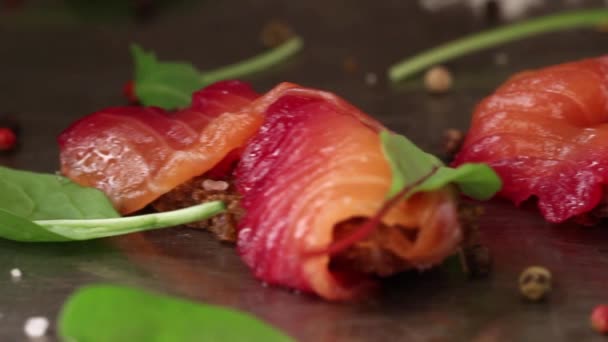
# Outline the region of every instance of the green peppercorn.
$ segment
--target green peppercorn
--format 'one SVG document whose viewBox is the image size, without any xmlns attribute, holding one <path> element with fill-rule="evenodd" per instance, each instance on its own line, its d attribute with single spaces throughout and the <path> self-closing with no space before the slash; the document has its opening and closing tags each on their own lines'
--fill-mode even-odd
<svg viewBox="0 0 608 342">
<path fill-rule="evenodd" d="M 539 266 L 532 266 L 527 268 L 520 274 L 519 283 L 520 291 L 525 298 L 532 301 L 539 301 L 547 297 L 552 287 L 552 277 L 550 271 L 543 267 Z"/>
</svg>

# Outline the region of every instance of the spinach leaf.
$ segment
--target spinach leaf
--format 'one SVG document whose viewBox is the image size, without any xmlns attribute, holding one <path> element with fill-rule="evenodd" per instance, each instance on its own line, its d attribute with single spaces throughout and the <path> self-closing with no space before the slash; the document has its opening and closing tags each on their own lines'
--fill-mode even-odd
<svg viewBox="0 0 608 342">
<path fill-rule="evenodd" d="M 187 208 L 168 212 L 126 217 L 120 217 L 106 196 L 98 189 L 82 187 L 61 176 L 36 173 L 16 170 L 0 167 L 0 238 L 24 242 L 51 242 L 93 239 L 173 226 L 206 219 L 224 210 L 224 204 L 218 201 L 205 203 Z"/>
<path fill-rule="evenodd" d="M 58 175 L 43 174 L 0 167 L 0 208 L 15 215 L 31 220 L 46 219 L 83 219 L 120 217 L 104 193 L 94 188 L 82 187 L 66 178 Z"/>
<path fill-rule="evenodd" d="M 96 285 L 81 289 L 69 298 L 62 308 L 58 323 L 58 332 L 63 341 L 104 342 L 108 341 L 117 342 L 147 341 L 153 342 L 226 341 L 236 342 L 241 341 L 294 342 L 291 338 L 252 316 L 245 313 L 222 307 L 199 304 L 185 300 L 157 294 L 131 288 L 106 285 Z"/>
<path fill-rule="evenodd" d="M 299 51 L 303 47 L 302 39 L 294 37 L 281 45 L 249 59 L 230 65 L 213 70 L 200 72 L 191 63 L 175 62 L 159 62 L 154 54 L 150 52 L 146 52 L 137 45 L 133 45 L 131 49 L 135 65 L 135 92 L 137 97 L 144 106 L 157 106 L 168 110 L 188 106 L 191 100 L 192 93 L 212 83 L 222 80 L 238 78 L 267 69 L 287 59 Z"/>
<path fill-rule="evenodd" d="M 387 197 L 393 197 L 409 184 L 424 177 L 437 168 L 435 173 L 413 189 L 407 194 L 410 196 L 418 192 L 434 191 L 450 183 L 455 183 L 464 194 L 477 200 L 487 200 L 500 190 L 502 183 L 497 174 L 487 164 L 468 163 L 455 168 L 444 166 L 439 159 L 423 151 L 404 136 L 391 133 L 383 130 L 380 135 L 385 156 L 391 166 L 392 176 L 392 183 Z"/>
</svg>

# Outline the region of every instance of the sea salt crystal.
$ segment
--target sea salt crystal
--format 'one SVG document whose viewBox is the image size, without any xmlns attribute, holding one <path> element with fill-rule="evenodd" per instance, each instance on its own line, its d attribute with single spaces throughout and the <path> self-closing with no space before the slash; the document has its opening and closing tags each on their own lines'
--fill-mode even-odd
<svg viewBox="0 0 608 342">
<path fill-rule="evenodd" d="M 10 271 L 10 274 L 13 281 L 17 281 L 21 279 L 22 275 L 22 271 L 20 269 L 16 268 L 15 268 Z"/>
<path fill-rule="evenodd" d="M 41 337 L 45 335 L 49 327 L 49 320 L 45 317 L 32 317 L 28 318 L 24 325 L 24 331 L 26 335 L 31 338 L 37 338 Z"/>
<path fill-rule="evenodd" d="M 223 181 L 217 181 L 209 179 L 207 179 L 203 181 L 203 188 L 208 191 L 224 191 L 228 189 L 229 185 L 227 182 Z"/>
</svg>

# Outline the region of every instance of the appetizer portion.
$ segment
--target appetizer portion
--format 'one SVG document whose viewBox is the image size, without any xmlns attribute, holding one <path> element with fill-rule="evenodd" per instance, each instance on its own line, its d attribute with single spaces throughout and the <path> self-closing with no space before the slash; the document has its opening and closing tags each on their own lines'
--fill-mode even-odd
<svg viewBox="0 0 608 342">
<path fill-rule="evenodd" d="M 237 246 L 240 254 L 258 278 L 268 283 L 286 286 L 306 292 L 313 292 L 327 299 L 345 299 L 354 297 L 371 284 L 370 280 L 376 275 L 385 276 L 411 268 L 426 268 L 436 264 L 455 251 L 461 237 L 455 191 L 450 185 L 433 192 L 419 193 L 391 208 L 373 232 L 365 238 L 333 253 L 313 253 L 317 251 L 328 250 L 330 246 L 354 233 L 360 225 L 379 211 L 386 200 L 391 184 L 391 168 L 383 153 L 379 134 L 382 125 L 331 93 L 299 87 L 291 87 L 264 111 L 265 121 L 259 132 L 248 144 L 236 169 L 237 188 L 242 196 L 241 204 L 245 213 L 239 224 Z"/>
<path fill-rule="evenodd" d="M 470 130 L 459 153 L 456 157 L 454 166 L 467 162 L 487 162 L 502 178 L 504 185 L 499 194 L 518 204 L 530 198 L 536 198 L 542 215 L 550 222 L 561 222 L 574 217 L 585 220 L 602 213 L 605 203 L 604 187 L 608 182 L 608 89 L 608 57 L 598 57 L 519 73 L 515 75 L 477 106 L 473 116 Z"/>
<path fill-rule="evenodd" d="M 210 170 L 226 157 L 235 158 L 231 152 L 241 148 L 258 129 L 263 119 L 259 113 L 240 110 L 259 96 L 249 85 L 238 81 L 226 81 L 214 84 L 193 94 L 191 107 L 172 113 L 153 107 L 125 107 L 109 108 L 87 116 L 74 123 L 59 136 L 61 172 L 80 185 L 94 187 L 103 191 L 122 214 L 128 214 L 143 208 L 162 195 L 189 180 Z"/>
<path fill-rule="evenodd" d="M 409 269 L 425 269 L 438 264 L 455 251 L 463 236 L 458 210 L 458 190 L 476 199 L 488 199 L 500 188 L 500 180 L 487 165 L 468 164 L 458 169 L 444 167 L 438 159 L 419 149 L 405 137 L 390 133 L 378 122 L 334 94 L 283 82 L 260 97 L 245 83 L 230 81 L 212 85 L 194 94 L 191 107 L 170 113 L 154 107 L 128 107 L 107 109 L 88 116 L 75 123 L 60 136 L 62 172 L 77 183 L 102 190 L 121 213 L 127 214 L 149 205 L 160 211 L 172 211 L 177 209 L 205 211 L 187 225 L 211 230 L 221 240 L 235 242 L 244 261 L 262 281 L 316 294 L 331 301 L 349 299 L 364 293 L 378 276 L 387 276 Z M 214 203 L 215 207 L 198 209 L 201 203 Z M 211 217 L 219 209 L 225 209 L 221 214 Z"/>
</svg>

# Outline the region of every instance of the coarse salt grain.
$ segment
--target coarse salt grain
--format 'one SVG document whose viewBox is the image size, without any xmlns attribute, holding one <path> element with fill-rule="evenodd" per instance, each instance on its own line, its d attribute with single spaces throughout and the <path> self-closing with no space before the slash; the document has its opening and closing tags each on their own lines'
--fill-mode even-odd
<svg viewBox="0 0 608 342">
<path fill-rule="evenodd" d="M 203 188 L 208 191 L 223 191 L 228 189 L 229 185 L 227 182 L 223 181 L 216 181 L 209 179 L 207 179 L 203 181 Z"/>
<path fill-rule="evenodd" d="M 11 268 L 10 274 L 13 280 L 17 280 L 21 279 L 22 275 L 22 273 L 20 269 L 16 268 L 12 269 Z"/>
<path fill-rule="evenodd" d="M 32 317 L 28 318 L 24 325 L 24 331 L 27 336 L 31 338 L 37 338 L 41 337 L 45 335 L 47 331 L 49 326 L 49 322 L 47 318 L 43 317 Z"/>
</svg>

